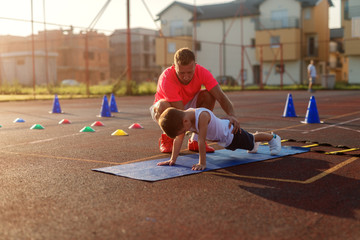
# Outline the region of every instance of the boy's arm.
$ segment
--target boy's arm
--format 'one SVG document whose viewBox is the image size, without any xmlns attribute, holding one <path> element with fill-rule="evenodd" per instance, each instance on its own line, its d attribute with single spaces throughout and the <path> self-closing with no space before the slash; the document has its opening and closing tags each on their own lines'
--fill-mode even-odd
<svg viewBox="0 0 360 240">
<path fill-rule="evenodd" d="M 174 141 L 173 143 L 173 147 L 171 156 L 170 160 L 162 162 L 160 162 L 156 165 L 160 166 L 165 165 L 171 165 L 169 166 L 175 165 L 177 158 L 180 152 L 183 141 L 185 134 L 180 134 L 182 135 L 177 136 Z"/>
<path fill-rule="evenodd" d="M 206 167 L 206 138 L 208 127 L 208 125 L 210 121 L 210 114 L 207 112 L 202 112 L 199 117 L 198 125 L 199 129 L 198 137 L 199 155 L 199 163 L 194 165 L 193 164 L 192 170 L 204 170 Z"/>
</svg>

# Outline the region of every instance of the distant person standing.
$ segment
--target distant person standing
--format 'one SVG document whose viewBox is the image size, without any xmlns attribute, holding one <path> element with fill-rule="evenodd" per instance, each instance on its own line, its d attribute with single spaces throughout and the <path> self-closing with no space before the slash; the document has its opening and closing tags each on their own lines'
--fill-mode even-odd
<svg viewBox="0 0 360 240">
<path fill-rule="evenodd" d="M 308 72 L 308 77 L 309 81 L 308 90 L 309 92 L 313 92 L 312 87 L 312 86 L 315 81 L 317 76 L 316 67 L 314 65 L 314 60 L 311 60 L 310 63 L 307 68 Z"/>
</svg>

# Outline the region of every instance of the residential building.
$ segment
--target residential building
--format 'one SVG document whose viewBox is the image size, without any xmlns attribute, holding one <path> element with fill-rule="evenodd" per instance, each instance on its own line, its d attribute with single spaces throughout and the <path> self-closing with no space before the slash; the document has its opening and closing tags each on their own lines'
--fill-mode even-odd
<svg viewBox="0 0 360 240">
<path fill-rule="evenodd" d="M 297 84 L 306 82 L 306 68 L 310 60 L 314 58 L 319 75 L 327 73 L 327 68 L 329 45 L 328 9 L 332 4 L 332 0 L 236 0 L 228 3 L 196 6 L 175 1 L 158 14 L 164 36 L 157 38 L 157 63 L 165 68 L 172 63 L 172 56 L 177 49 L 186 46 L 195 50 L 198 62 L 210 70 L 214 76 L 230 76 L 236 79 L 238 83 L 278 85 L 283 84 Z"/>
<path fill-rule="evenodd" d="M 344 29 L 344 37 L 345 55 L 348 60 L 348 84 L 360 84 L 360 67 L 359 69 L 360 63 L 360 1 L 356 0 L 342 0 L 342 19 L 341 24 Z"/>
<path fill-rule="evenodd" d="M 154 30 L 142 28 L 134 28 L 130 29 L 131 37 L 131 72 L 132 80 L 136 82 L 151 81 L 155 81 L 161 73 L 161 68 L 156 63 L 155 39 L 158 35 L 158 32 Z M 113 32 L 109 38 L 110 44 L 110 76 L 114 79 L 126 79 L 127 65 L 127 29 L 120 29 Z"/>
<path fill-rule="evenodd" d="M 46 64 L 46 60 L 50 55 L 54 58 L 56 52 L 56 79 L 55 83 L 60 82 L 65 79 L 73 79 L 83 83 L 96 84 L 102 81 L 109 79 L 110 75 L 109 66 L 109 48 L 108 37 L 101 33 L 95 31 L 74 33 L 72 28 L 65 30 L 60 30 L 40 31 L 38 35 L 34 35 L 34 49 L 38 56 L 44 56 L 44 62 L 35 60 L 35 68 L 39 68 L 41 64 Z M 23 62 L 27 62 L 28 52 L 32 53 L 32 36 L 22 37 L 7 36 L 1 38 L 0 47 L 0 53 L 5 54 L 5 52 L 7 57 L 11 56 L 24 57 Z M 32 77 L 32 70 L 27 68 L 26 74 Z M 36 79 L 36 83 L 43 83 L 43 81 Z M 35 77 L 38 78 L 39 74 L 35 74 Z M 53 83 L 52 79 L 49 83 Z"/>
<path fill-rule="evenodd" d="M 31 51 L 23 52 L 17 52 L 1 53 L 0 56 L 1 61 L 0 64 L 0 84 L 3 85 L 10 84 L 8 85 L 20 84 L 24 86 L 33 86 L 34 82 L 33 73 L 33 60 Z M 35 69 L 35 73 L 36 85 L 46 85 L 50 84 L 54 85 L 57 81 L 57 72 L 56 61 L 58 54 L 53 52 L 47 53 L 47 58 L 45 51 L 35 51 L 34 54 Z"/>
<path fill-rule="evenodd" d="M 338 28 L 334 29 L 330 29 L 330 35 L 329 56 L 329 73 L 335 75 L 336 82 L 347 82 L 348 80 L 348 62 L 347 58 L 344 54 L 343 40 L 344 38 L 344 29 L 342 28 Z"/>
<path fill-rule="evenodd" d="M 81 83 L 98 84 L 98 83 L 109 79 L 110 75 L 109 66 L 109 47 L 108 38 L 105 34 L 94 31 L 75 33 L 72 28 L 65 30 L 56 30 L 46 31 L 47 47 L 48 51 L 54 51 L 58 53 L 57 67 L 58 79 L 60 81 L 67 79 L 74 79 Z M 45 32 L 40 32 L 36 37 L 37 43 L 36 48 L 44 48 Z"/>
</svg>

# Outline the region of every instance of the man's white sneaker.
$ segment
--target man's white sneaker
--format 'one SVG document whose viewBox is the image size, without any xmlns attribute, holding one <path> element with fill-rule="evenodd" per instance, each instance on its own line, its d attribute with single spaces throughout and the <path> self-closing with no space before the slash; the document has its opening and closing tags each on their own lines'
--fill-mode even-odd
<svg viewBox="0 0 360 240">
<path fill-rule="evenodd" d="M 272 155 L 278 155 L 280 153 L 281 149 L 281 140 L 280 136 L 279 136 L 275 134 L 273 134 L 274 138 L 269 141 L 270 153 Z"/>
<path fill-rule="evenodd" d="M 246 152 L 251 153 L 257 153 L 258 148 L 260 144 L 260 142 L 255 142 L 254 146 L 252 150 L 249 150 Z"/>
</svg>

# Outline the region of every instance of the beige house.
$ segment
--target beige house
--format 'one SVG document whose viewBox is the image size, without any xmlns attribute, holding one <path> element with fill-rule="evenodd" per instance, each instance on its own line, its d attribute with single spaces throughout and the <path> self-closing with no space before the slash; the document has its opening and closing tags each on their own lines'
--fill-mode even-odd
<svg viewBox="0 0 360 240">
<path fill-rule="evenodd" d="M 329 57 L 329 73 L 335 76 L 336 83 L 337 82 L 348 82 L 348 60 L 346 56 L 344 54 L 344 46 L 343 42 L 344 36 L 344 29 L 342 28 L 337 28 L 335 29 L 330 29 L 330 34 Z"/>
<path fill-rule="evenodd" d="M 344 29 L 344 37 L 345 55 L 348 60 L 348 84 L 359 84 L 360 82 L 360 37 L 360 1 L 356 0 L 342 0 L 342 19 L 341 24 Z"/>
<path fill-rule="evenodd" d="M 214 76 L 231 76 L 240 84 L 264 84 L 273 85 L 306 83 L 306 69 L 310 60 L 314 59 L 320 75 L 327 73 L 327 64 L 329 57 L 329 38 L 330 34 L 328 26 L 328 8 L 333 5 L 331 0 L 235 0 L 235 1 L 219 4 L 195 6 L 175 1 L 158 14 L 164 36 L 158 38 L 156 42 L 157 52 L 157 64 L 165 67 L 171 64 L 174 52 L 178 49 L 185 46 L 190 47 L 196 52 L 198 62 L 210 70 Z"/>
</svg>

